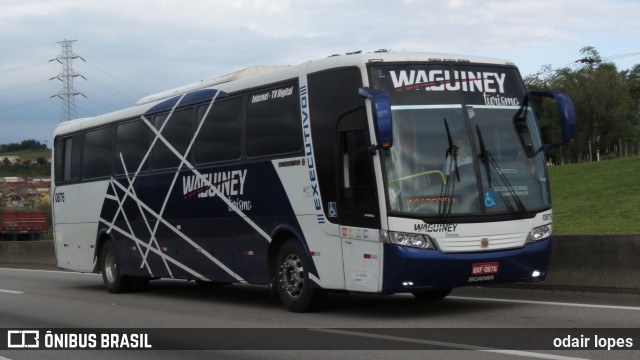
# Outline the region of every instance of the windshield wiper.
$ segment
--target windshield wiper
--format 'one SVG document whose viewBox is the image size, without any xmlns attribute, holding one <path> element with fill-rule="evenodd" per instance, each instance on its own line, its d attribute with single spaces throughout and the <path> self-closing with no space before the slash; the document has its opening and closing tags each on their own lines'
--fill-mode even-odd
<svg viewBox="0 0 640 360">
<path fill-rule="evenodd" d="M 457 158 L 458 146 L 454 144 L 446 118 L 444 118 L 444 123 L 449 147 L 446 151 L 445 158 L 445 167 L 449 166 L 448 167 L 447 176 L 453 170 L 455 170 L 456 174 L 457 181 L 460 182 L 460 178 L 458 168 Z M 452 159 L 452 165 L 449 160 Z"/>
<path fill-rule="evenodd" d="M 458 146 L 454 144 L 446 118 L 444 118 L 444 124 L 447 136 L 449 146 L 445 153 L 445 178 L 446 182 L 442 184 L 438 209 L 438 213 L 444 222 L 450 214 L 452 210 L 454 190 L 455 190 L 455 181 L 449 181 L 451 171 L 455 171 L 457 177 L 457 181 L 460 182 L 460 180 L 457 163 L 457 156 Z"/>
<path fill-rule="evenodd" d="M 490 159 L 492 156 L 488 150 L 487 150 L 480 130 L 479 125 L 476 124 L 476 131 L 478 136 L 480 147 L 481 155 L 480 153 L 479 157 L 485 165 L 485 171 L 487 175 L 488 187 L 491 188 L 491 182 L 490 163 Z"/>
<path fill-rule="evenodd" d="M 526 209 L 520 198 L 515 191 L 507 178 L 503 173 L 492 154 L 487 149 L 483 139 L 479 125 L 476 123 L 476 130 L 481 151 L 480 158 L 485 165 L 486 172 L 487 174 L 488 188 L 491 189 L 491 181 L 492 177 L 490 171 L 492 167 L 500 180 L 507 189 L 511 197 L 514 201 L 519 211 L 523 213 Z"/>
</svg>

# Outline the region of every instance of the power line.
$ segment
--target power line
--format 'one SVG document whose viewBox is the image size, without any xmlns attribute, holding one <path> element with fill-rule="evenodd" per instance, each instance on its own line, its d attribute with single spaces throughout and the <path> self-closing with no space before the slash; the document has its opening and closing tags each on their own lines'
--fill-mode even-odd
<svg viewBox="0 0 640 360">
<path fill-rule="evenodd" d="M 55 43 L 46 43 L 44 44 L 28 45 L 10 48 L 4 48 L 0 49 L 0 52 L 6 52 L 13 51 L 21 49 L 37 47 L 46 46 L 54 44 Z"/>
<path fill-rule="evenodd" d="M 636 52 L 632 53 L 623 54 L 607 56 L 602 56 L 603 58 L 612 59 L 618 59 L 623 58 L 636 56 L 640 56 L 640 52 Z"/>
<path fill-rule="evenodd" d="M 4 88 L 0 89 L 0 93 L 5 92 L 12 91 L 20 89 L 27 88 L 33 86 L 44 84 L 49 82 L 49 80 L 41 80 L 43 81 L 39 81 L 27 84 L 20 85 L 8 88 Z"/>
<path fill-rule="evenodd" d="M 49 61 L 57 61 L 63 65 L 63 69 L 57 76 L 50 79 L 57 79 L 61 81 L 63 85 L 62 90 L 57 94 L 50 97 L 58 97 L 63 100 L 62 119 L 63 121 L 77 118 L 77 110 L 75 100 L 75 96 L 81 95 L 86 98 L 86 95 L 76 91 L 74 88 L 74 78 L 79 76 L 84 78 L 85 77 L 75 72 L 73 68 L 73 61 L 78 58 L 85 61 L 83 58 L 75 54 L 72 49 L 73 43 L 77 40 L 65 40 L 58 42 L 61 46 L 62 50 L 58 57 Z"/>
<path fill-rule="evenodd" d="M 140 94 L 143 94 L 140 96 L 144 96 L 148 93 L 144 91 L 139 89 L 128 83 L 118 78 L 109 72 L 103 69 L 99 66 L 98 66 L 96 62 L 90 60 L 90 61 L 86 63 L 91 66 L 108 76 Z"/>
<path fill-rule="evenodd" d="M 549 67 L 544 70 L 539 71 L 532 76 L 539 76 L 545 74 L 553 73 L 557 73 L 565 69 L 569 69 L 573 66 L 577 66 L 578 63 L 588 64 L 590 68 L 593 68 L 594 63 L 601 62 L 601 59 L 595 59 L 590 57 L 586 57 L 556 68 Z M 640 56 L 640 52 L 634 52 L 632 53 L 620 54 L 616 55 L 604 56 L 600 56 L 600 58 L 610 60 L 625 58 L 627 57 Z"/>
<path fill-rule="evenodd" d="M 92 44 L 83 43 L 83 48 L 87 48 L 92 52 L 99 55 L 93 59 L 89 59 L 88 65 L 98 64 L 103 69 L 108 69 L 111 67 L 102 62 L 105 59 L 108 64 L 112 64 L 120 69 L 130 69 L 132 65 L 128 62 L 124 62 L 122 56 L 114 56 L 114 52 L 105 52 L 103 47 L 92 47 Z M 146 84 L 147 86 L 152 85 L 156 88 L 165 89 L 167 85 L 158 78 L 150 77 L 140 77 L 140 72 L 133 71 L 132 73 L 128 75 L 128 80 L 136 79 L 135 83 Z M 137 90 L 144 96 L 150 93 L 148 90 Z M 96 59 L 100 59 L 101 61 L 97 61 Z M 129 85 L 127 86 L 131 87 L 133 86 Z"/>
<path fill-rule="evenodd" d="M 12 72 L 18 70 L 20 70 L 37 66 L 41 66 L 48 63 L 49 62 L 45 61 L 43 62 L 39 62 L 25 65 L 17 66 L 17 67 L 0 70 L 0 73 Z"/>
<path fill-rule="evenodd" d="M 132 104 L 131 98 L 120 92 L 114 90 L 110 87 L 99 81 L 94 79 L 91 79 L 86 81 L 101 90 L 106 94 L 110 94 L 114 98 L 117 100 L 123 101 L 128 104 Z M 95 95 L 87 98 L 87 101 L 91 102 L 99 106 L 108 112 L 114 111 L 122 108 L 122 106 L 117 106 L 107 100 L 107 97 L 103 95 L 99 96 Z M 78 107 L 86 113 L 91 113 L 90 111 L 86 111 L 86 108 Z M 90 90 L 86 90 L 90 93 L 93 92 Z"/>
<path fill-rule="evenodd" d="M 39 100 L 34 100 L 27 102 L 15 104 L 0 108 L 1 113 L 2 112 L 7 112 L 12 111 L 23 108 L 33 108 L 34 105 L 38 105 L 49 102 L 51 100 L 49 99 L 37 99 Z"/>
</svg>

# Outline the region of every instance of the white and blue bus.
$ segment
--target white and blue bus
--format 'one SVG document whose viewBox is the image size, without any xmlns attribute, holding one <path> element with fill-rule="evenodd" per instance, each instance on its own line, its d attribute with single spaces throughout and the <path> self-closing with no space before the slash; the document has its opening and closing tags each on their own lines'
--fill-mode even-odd
<svg viewBox="0 0 640 360">
<path fill-rule="evenodd" d="M 294 66 L 253 68 L 143 98 L 134 107 L 100 116 L 64 122 L 55 129 L 52 193 L 56 256 L 59 267 L 82 272 L 101 272 L 107 290 L 116 293 L 144 289 L 152 278 L 177 278 L 201 282 L 262 284 L 269 286 L 290 311 L 309 311 L 326 291 L 381 293 L 413 293 L 417 299 L 445 298 L 453 287 L 544 280 L 549 263 L 552 222 L 551 201 L 544 149 L 569 142 L 575 137 L 575 116 L 570 98 L 559 92 L 528 92 L 515 65 L 505 60 L 454 55 L 402 53 L 372 53 L 331 57 Z M 543 144 L 531 103 L 534 97 L 545 97 L 554 102 L 563 139 L 554 144 Z"/>
</svg>

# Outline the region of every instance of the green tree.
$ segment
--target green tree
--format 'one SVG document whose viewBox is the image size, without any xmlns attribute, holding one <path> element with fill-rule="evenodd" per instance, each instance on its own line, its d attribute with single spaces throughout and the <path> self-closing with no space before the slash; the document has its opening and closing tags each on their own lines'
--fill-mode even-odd
<svg viewBox="0 0 640 360">
<path fill-rule="evenodd" d="M 633 101 L 635 105 L 635 114 L 636 122 L 640 128 L 640 64 L 636 64 L 635 66 L 626 73 L 626 79 L 629 87 L 629 91 L 631 95 Z"/>
<path fill-rule="evenodd" d="M 614 64 L 602 61 L 598 52 L 592 47 L 583 47 L 581 51 L 582 58 L 576 62 L 582 64 L 576 69 L 565 68 L 555 71 L 540 72 L 545 75 L 525 78 L 529 89 L 551 89 L 566 92 L 572 97 L 576 111 L 578 134 L 576 143 L 567 148 L 552 151 L 547 155 L 567 157 L 567 161 L 577 161 L 586 157 L 594 158 L 597 151 L 602 155 L 610 154 L 620 143 L 638 144 L 640 130 L 638 120 L 638 98 L 633 96 L 634 91 L 640 92 L 640 69 L 634 68 L 636 72 L 632 73 L 625 71 L 619 72 Z M 558 127 L 544 116 L 540 116 L 540 124 L 545 142 L 550 137 L 557 136 Z M 552 112 L 547 106 L 541 113 Z"/>
<path fill-rule="evenodd" d="M 26 150 L 39 151 L 46 150 L 48 145 L 43 144 L 36 140 L 31 139 L 29 140 L 24 140 L 19 143 L 13 143 L 0 145 L 0 152 L 10 152 Z"/>
</svg>

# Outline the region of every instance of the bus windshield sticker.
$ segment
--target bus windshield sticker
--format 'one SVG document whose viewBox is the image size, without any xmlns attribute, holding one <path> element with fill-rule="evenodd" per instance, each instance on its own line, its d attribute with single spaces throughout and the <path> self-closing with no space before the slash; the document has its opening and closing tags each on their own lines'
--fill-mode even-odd
<svg viewBox="0 0 640 360">
<path fill-rule="evenodd" d="M 389 92 L 395 105 L 436 104 L 440 105 L 458 103 L 460 98 L 451 96 L 451 93 L 460 92 L 464 94 L 466 103 L 475 106 L 500 107 L 520 107 L 524 100 L 525 90 L 522 86 L 518 72 L 513 68 L 482 66 L 453 66 L 433 64 L 434 65 L 399 65 L 383 66 L 384 70 L 379 72 L 380 76 L 374 80 L 380 83 L 375 85 Z"/>
<path fill-rule="evenodd" d="M 412 70 L 390 71 L 391 78 L 396 91 L 405 91 L 416 90 L 423 88 L 427 91 L 456 91 L 461 90 L 465 92 L 472 92 L 505 93 L 504 85 L 506 74 L 493 72 L 455 71 L 448 71 L 440 69 L 435 69 L 431 70 Z"/>
</svg>

